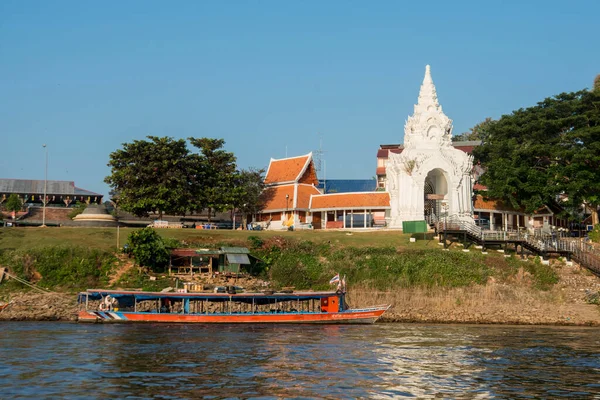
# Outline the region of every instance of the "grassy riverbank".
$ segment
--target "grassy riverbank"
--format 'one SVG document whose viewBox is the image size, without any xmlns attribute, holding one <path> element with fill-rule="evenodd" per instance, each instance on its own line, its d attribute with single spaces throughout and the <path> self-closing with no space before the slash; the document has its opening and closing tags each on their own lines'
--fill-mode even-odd
<svg viewBox="0 0 600 400">
<path fill-rule="evenodd" d="M 516 257 L 493 251 L 486 255 L 475 249 L 465 253 L 462 247 L 455 245 L 448 251 L 443 251 L 435 240 L 419 240 L 411 244 L 409 236 L 396 231 L 358 232 L 330 231 L 258 232 L 217 230 L 216 231 L 184 230 L 159 230 L 160 234 L 180 241 L 182 245 L 197 248 L 212 248 L 226 245 L 247 247 L 265 262 L 258 277 L 269 282 L 274 287 L 292 286 L 298 289 L 326 289 L 330 277 L 339 272 L 348 277 L 351 305 L 358 306 L 386 303 L 393 304 L 387 320 L 401 321 L 446 322 L 545 323 L 600 324 L 600 308 L 590 300 L 590 295 L 600 290 L 598 279 L 577 267 L 571 267 L 556 259 L 549 267 L 532 258 L 525 262 Z M 114 254 L 117 246 L 116 228 L 15 228 L 0 230 L 0 265 L 10 268 L 13 273 L 55 291 L 70 293 L 93 286 L 156 289 L 174 285 L 174 281 L 164 274 L 123 267 L 129 260 L 116 258 Z M 0 298 L 8 299 L 24 287 L 12 280 L 0 284 Z M 120 246 L 124 244 L 131 229 L 120 229 Z"/>
</svg>

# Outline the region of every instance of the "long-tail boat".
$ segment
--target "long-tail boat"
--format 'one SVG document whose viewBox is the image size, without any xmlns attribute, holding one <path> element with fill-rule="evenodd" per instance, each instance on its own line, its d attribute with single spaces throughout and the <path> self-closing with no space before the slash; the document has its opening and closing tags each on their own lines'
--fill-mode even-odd
<svg viewBox="0 0 600 400">
<path fill-rule="evenodd" d="M 356 309 L 350 309 L 346 303 L 346 294 L 340 291 L 332 292 L 286 292 L 232 293 L 197 293 L 128 291 L 89 289 L 79 294 L 78 299 L 81 308 L 78 317 L 78 322 L 137 322 L 160 323 L 283 323 L 372 324 L 391 306 L 385 305 Z"/>
</svg>

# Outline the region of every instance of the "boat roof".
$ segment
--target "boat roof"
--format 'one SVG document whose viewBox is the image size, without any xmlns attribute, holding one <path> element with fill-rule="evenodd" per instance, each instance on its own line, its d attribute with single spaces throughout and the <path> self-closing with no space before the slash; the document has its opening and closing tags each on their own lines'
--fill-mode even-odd
<svg viewBox="0 0 600 400">
<path fill-rule="evenodd" d="M 314 292 L 270 293 L 235 293 L 237 294 L 204 292 L 200 293 L 160 292 L 128 291 L 96 289 L 88 289 L 84 292 L 79 292 L 78 299 L 79 302 L 85 302 L 86 297 L 91 300 L 100 300 L 106 296 L 110 296 L 117 299 L 122 298 L 134 298 L 138 300 L 156 300 L 160 299 L 181 300 L 185 299 L 196 300 L 205 300 L 218 302 L 232 300 L 236 301 L 260 304 L 266 304 L 278 301 L 304 300 L 319 299 L 339 295 L 335 292 L 329 291 Z"/>
</svg>

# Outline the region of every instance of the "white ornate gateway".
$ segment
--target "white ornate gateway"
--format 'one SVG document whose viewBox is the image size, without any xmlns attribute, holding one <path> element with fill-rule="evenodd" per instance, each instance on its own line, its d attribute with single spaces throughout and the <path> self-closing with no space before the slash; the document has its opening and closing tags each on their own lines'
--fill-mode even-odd
<svg viewBox="0 0 600 400">
<path fill-rule="evenodd" d="M 405 125 L 404 148 L 400 154 L 391 154 L 387 166 L 388 182 L 387 189 L 390 193 L 391 213 L 390 227 L 401 228 L 402 222 L 429 219 L 448 214 L 472 221 L 472 184 L 471 180 L 472 164 L 472 156 L 453 147 L 451 141 L 452 121 L 443 112 L 438 100 L 436 90 L 431 77 L 429 64 L 427 65 L 423 82 L 421 86 L 417 104 L 414 107 L 414 114 L 409 117 Z"/>
</svg>

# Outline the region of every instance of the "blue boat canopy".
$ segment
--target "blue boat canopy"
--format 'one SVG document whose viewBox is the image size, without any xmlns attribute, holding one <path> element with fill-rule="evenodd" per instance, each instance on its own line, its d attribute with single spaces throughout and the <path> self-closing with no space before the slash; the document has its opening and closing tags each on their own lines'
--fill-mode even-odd
<svg viewBox="0 0 600 400">
<path fill-rule="evenodd" d="M 193 293 L 159 292 L 123 291 L 94 289 L 88 289 L 87 291 L 78 293 L 78 303 L 84 303 L 88 300 L 101 300 L 108 296 L 116 299 L 120 302 L 130 303 L 132 300 L 139 301 L 144 301 L 164 299 L 168 299 L 172 301 L 179 301 L 186 300 L 219 302 L 232 301 L 258 305 L 267 304 L 272 304 L 284 301 L 294 301 L 319 300 L 327 297 L 340 295 L 334 292 L 312 292 L 278 293 L 269 294 L 261 293 L 241 293 L 237 294 L 219 293 Z"/>
</svg>

